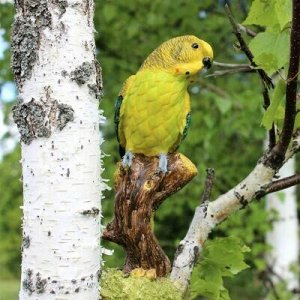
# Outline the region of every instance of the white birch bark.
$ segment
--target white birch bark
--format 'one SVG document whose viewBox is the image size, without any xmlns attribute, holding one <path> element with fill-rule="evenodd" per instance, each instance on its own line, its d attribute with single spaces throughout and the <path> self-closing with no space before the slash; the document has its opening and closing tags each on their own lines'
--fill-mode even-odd
<svg viewBox="0 0 300 300">
<path fill-rule="evenodd" d="M 100 258 L 100 222 L 101 210 L 100 206 L 101 192 L 105 186 L 100 177 L 101 171 L 100 145 L 102 141 L 99 130 L 99 119 L 98 100 L 101 90 L 100 73 L 95 57 L 95 51 L 93 19 L 93 0 L 80 1 L 66 0 L 16 1 L 17 12 L 12 37 L 12 48 L 13 56 L 12 65 L 19 92 L 19 102 L 14 109 L 14 118 L 20 131 L 22 144 L 22 161 L 24 195 L 23 214 L 23 234 L 21 287 L 19 296 L 21 300 L 30 299 L 99 299 Z"/>
<path fill-rule="evenodd" d="M 279 192 L 267 195 L 266 207 L 267 211 L 270 211 L 270 216 L 274 209 L 277 213 L 278 220 L 274 222 L 272 230 L 267 233 L 266 237 L 266 241 L 272 248 L 267 254 L 266 259 L 268 264 L 272 269 L 275 274 L 270 274 L 274 283 L 278 282 L 280 278 L 287 282 L 287 286 L 290 290 L 299 288 L 299 279 L 296 273 L 291 271 L 291 265 L 298 265 L 299 253 L 299 238 L 298 233 L 299 227 L 297 215 L 297 209 L 296 186 L 294 186 Z M 279 174 L 281 178 L 287 177 L 295 174 L 295 158 L 292 158 L 280 169 Z"/>
</svg>

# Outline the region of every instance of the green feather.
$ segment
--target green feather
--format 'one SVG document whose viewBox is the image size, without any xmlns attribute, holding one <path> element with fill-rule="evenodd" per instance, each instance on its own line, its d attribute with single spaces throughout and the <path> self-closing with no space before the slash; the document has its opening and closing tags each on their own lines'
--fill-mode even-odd
<svg viewBox="0 0 300 300">
<path fill-rule="evenodd" d="M 185 139 L 188 133 L 188 131 L 191 121 L 191 113 L 189 112 L 186 117 L 186 123 L 184 128 L 182 137 L 181 141 Z"/>
<path fill-rule="evenodd" d="M 119 137 L 118 130 L 120 119 L 120 109 L 122 104 L 123 98 L 124 97 L 120 95 L 117 99 L 116 103 L 115 104 L 115 110 L 114 117 L 115 129 L 118 142 L 119 142 Z"/>
</svg>

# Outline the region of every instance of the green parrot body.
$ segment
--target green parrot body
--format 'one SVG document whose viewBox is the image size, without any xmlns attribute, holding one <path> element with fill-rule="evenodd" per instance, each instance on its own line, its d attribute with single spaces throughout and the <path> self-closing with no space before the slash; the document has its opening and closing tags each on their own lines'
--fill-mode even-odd
<svg viewBox="0 0 300 300">
<path fill-rule="evenodd" d="M 170 40 L 164 43 L 150 54 L 140 69 L 136 74 L 129 77 L 124 84 L 116 104 L 115 117 L 115 122 L 117 126 L 117 134 L 120 147 L 128 153 L 141 153 L 147 156 L 166 155 L 175 151 L 178 146 L 187 133 L 187 128 L 190 122 L 190 98 L 187 89 L 189 84 L 193 82 L 198 74 L 205 66 L 209 67 L 213 54 L 210 45 L 203 41 L 193 36 L 182 36 Z"/>
</svg>

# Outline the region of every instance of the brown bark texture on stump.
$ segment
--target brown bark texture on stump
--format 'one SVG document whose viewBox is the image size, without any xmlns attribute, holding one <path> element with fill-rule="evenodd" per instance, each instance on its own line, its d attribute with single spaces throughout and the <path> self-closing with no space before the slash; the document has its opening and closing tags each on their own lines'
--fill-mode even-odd
<svg viewBox="0 0 300 300">
<path fill-rule="evenodd" d="M 133 269 L 140 268 L 147 270 L 155 269 L 157 276 L 162 277 L 167 275 L 171 268 L 170 261 L 158 243 L 155 237 L 152 229 L 151 222 L 154 213 L 165 199 L 182 188 L 197 174 L 197 170 L 193 163 L 181 153 L 173 153 L 168 156 L 168 171 L 166 174 L 158 173 L 158 157 L 147 157 L 141 154 L 136 154 L 131 167 L 125 170 L 119 162 L 115 176 L 115 186 L 116 194 L 113 220 L 108 224 L 106 229 L 103 234 L 103 238 L 123 246 L 126 253 L 126 258 L 123 270 L 126 273 L 130 273 Z"/>
</svg>

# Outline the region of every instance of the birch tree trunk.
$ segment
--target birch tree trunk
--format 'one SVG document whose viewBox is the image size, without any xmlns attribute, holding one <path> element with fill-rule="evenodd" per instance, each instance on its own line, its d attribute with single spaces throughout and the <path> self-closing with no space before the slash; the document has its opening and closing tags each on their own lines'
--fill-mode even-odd
<svg viewBox="0 0 300 300">
<path fill-rule="evenodd" d="M 269 265 L 274 273 L 275 274 L 271 274 L 273 282 L 278 282 L 280 278 L 286 281 L 287 285 L 290 290 L 299 288 L 299 279 L 295 272 L 290 271 L 293 264 L 294 266 L 298 265 L 299 253 L 298 220 L 297 215 L 297 207 L 296 186 L 294 186 L 279 192 L 267 195 L 266 208 L 269 212 L 276 210 L 278 219 L 273 225 L 273 229 L 266 234 L 266 241 L 272 248 L 266 258 Z M 293 157 L 280 169 L 279 174 L 282 178 L 295 174 L 295 158 Z"/>
<path fill-rule="evenodd" d="M 20 131 L 22 146 L 23 187 L 24 191 L 22 262 L 20 299 L 86 299 L 99 299 L 100 253 L 100 210 L 101 191 L 104 187 L 101 178 L 100 142 L 98 100 L 101 94 L 102 88 L 99 66 L 95 56 L 93 17 L 94 8 L 92 0 L 16 0 L 16 14 L 12 34 L 12 66 L 19 93 L 19 100 L 13 111 L 15 121 Z"/>
</svg>

